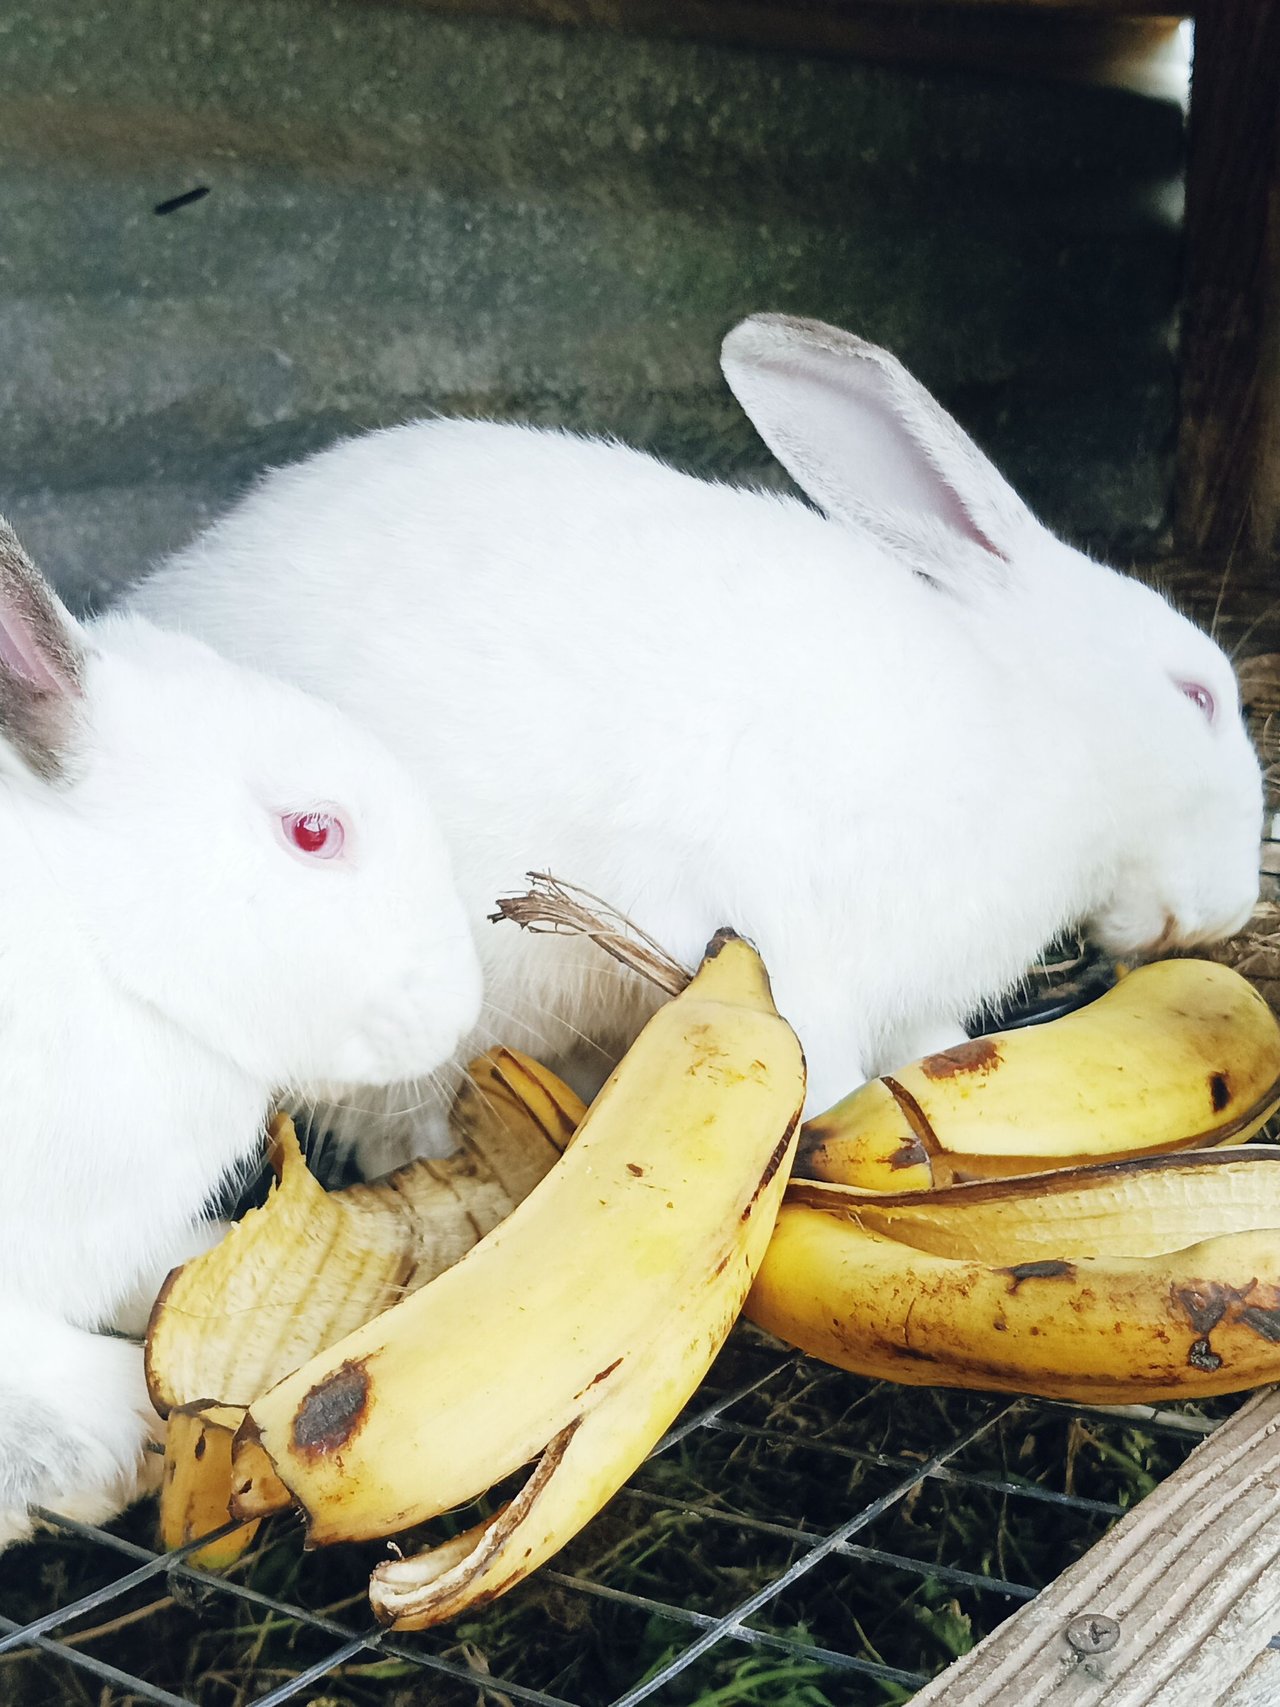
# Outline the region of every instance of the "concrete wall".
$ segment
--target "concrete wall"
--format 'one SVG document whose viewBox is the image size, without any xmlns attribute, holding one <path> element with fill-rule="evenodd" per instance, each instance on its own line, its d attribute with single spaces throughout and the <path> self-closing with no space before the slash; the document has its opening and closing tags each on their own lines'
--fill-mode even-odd
<svg viewBox="0 0 1280 1707">
<path fill-rule="evenodd" d="M 734 318 L 762 306 L 821 315 L 891 345 L 943 396 L 1047 517 L 1077 537 L 1127 546 L 1149 539 L 1167 514 L 1174 385 L 1170 343 L 1177 296 L 1182 114 L 1174 103 L 1113 89 L 867 67 L 840 61 L 437 16 L 365 0 L 9 0 L 0 16 L 0 500 L 75 603 L 93 602 L 235 493 L 259 466 L 294 457 L 342 432 L 432 409 L 480 412 L 614 431 L 703 470 L 755 474 L 765 458 L 719 382 L 715 346 Z M 154 205 L 198 184 L 210 194 L 165 216 Z"/>
</svg>

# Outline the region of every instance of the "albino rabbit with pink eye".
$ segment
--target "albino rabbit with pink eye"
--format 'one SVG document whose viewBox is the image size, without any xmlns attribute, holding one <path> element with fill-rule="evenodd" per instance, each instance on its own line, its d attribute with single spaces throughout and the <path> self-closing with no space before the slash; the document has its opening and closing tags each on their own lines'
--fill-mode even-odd
<svg viewBox="0 0 1280 1707">
<path fill-rule="evenodd" d="M 148 1442 L 158 1425 L 146 1398 L 140 1345 L 103 1333 L 154 1292 L 168 1267 L 210 1238 L 206 1208 L 217 1187 L 257 1155 L 275 1090 L 413 1081 L 451 1056 L 479 1013 L 479 969 L 438 830 L 416 786 L 376 738 L 329 705 L 217 656 L 201 643 L 123 613 L 86 626 L 72 620 L 0 522 L 0 1119 L 0 1545 L 30 1533 L 34 1507 L 95 1521 L 118 1511 L 147 1480 Z"/>
<path fill-rule="evenodd" d="M 529 868 L 549 870 L 603 895 L 689 964 L 718 925 L 732 924 L 757 942 L 810 1062 L 810 1111 L 832 1102 L 865 1076 L 961 1038 L 966 1016 L 1012 987 L 1053 936 L 1078 924 L 1118 954 L 1205 942 L 1239 928 L 1255 903 L 1262 793 L 1230 666 L 1220 649 L 1154 591 L 1084 557 L 1046 531 L 953 420 L 889 353 L 817 322 L 760 314 L 731 331 L 721 353 L 726 378 L 766 442 L 812 502 L 706 483 L 623 446 L 517 426 L 430 419 L 363 436 L 268 476 L 231 513 L 133 593 L 130 606 L 331 700 L 382 737 L 431 794 L 484 962 L 490 1028 L 581 1076 L 617 1054 L 643 1018 L 650 997 L 582 941 L 535 938 L 484 921 Z"/>
</svg>

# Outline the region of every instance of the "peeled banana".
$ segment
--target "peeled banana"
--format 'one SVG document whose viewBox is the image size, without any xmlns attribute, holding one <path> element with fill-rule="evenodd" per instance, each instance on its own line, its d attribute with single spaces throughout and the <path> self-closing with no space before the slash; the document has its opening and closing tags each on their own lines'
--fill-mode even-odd
<svg viewBox="0 0 1280 1707">
<path fill-rule="evenodd" d="M 770 1332 L 839 1367 L 898 1382 L 1025 1392 L 1082 1402 L 1157 1402 L 1225 1393 L 1280 1379 L 1280 1147 L 1258 1146 L 1241 1153 L 1208 1152 L 1124 1161 L 1031 1180 L 980 1183 L 888 1199 L 806 1181 L 792 1186 L 745 1310 L 749 1317 Z"/>
<path fill-rule="evenodd" d="M 271 1127 L 276 1181 L 264 1206 L 248 1212 L 218 1245 L 171 1274 L 152 1312 L 147 1349 L 148 1382 L 153 1405 L 169 1419 L 161 1497 L 161 1535 L 166 1546 L 179 1546 L 226 1524 L 231 1493 L 231 1439 L 251 1402 L 299 1364 L 452 1265 L 514 1207 L 548 1171 L 571 1139 L 586 1106 L 546 1068 L 513 1050 L 498 1047 L 472 1063 L 450 1120 L 461 1147 L 446 1160 L 421 1159 L 374 1183 L 327 1193 L 309 1172 L 288 1116 L 278 1116 Z M 247 1525 L 192 1557 L 206 1569 L 224 1568 L 248 1546 L 256 1525 Z"/>
<path fill-rule="evenodd" d="M 1175 959 L 1138 968 L 1090 1005 L 1043 1025 L 983 1036 L 868 1082 L 803 1129 L 796 1171 L 812 1177 L 874 1190 L 918 1190 L 976 1178 L 1020 1176 L 1102 1159 L 1240 1143 L 1259 1130 L 1280 1104 L 1280 1024 L 1262 997 L 1231 968 L 1203 960 Z"/>
<path fill-rule="evenodd" d="M 377 1615 L 401 1628 L 423 1628 L 507 1589 L 565 1543 L 632 1471 L 694 1391 L 736 1317 L 769 1238 L 794 1147 L 806 1077 L 798 1041 L 774 1008 L 764 967 L 748 943 L 722 932 L 687 989 L 654 1015 L 596 1100 L 564 1158 L 516 1211 L 449 1271 L 307 1363 L 254 1402 L 235 1444 L 236 1513 L 257 1516 L 277 1497 L 242 1470 L 246 1454 L 263 1454 L 306 1516 L 310 1543 L 385 1536 L 470 1500 L 522 1465 L 538 1460 L 524 1488 L 497 1517 L 438 1549 L 379 1567 L 370 1590 Z"/>
</svg>

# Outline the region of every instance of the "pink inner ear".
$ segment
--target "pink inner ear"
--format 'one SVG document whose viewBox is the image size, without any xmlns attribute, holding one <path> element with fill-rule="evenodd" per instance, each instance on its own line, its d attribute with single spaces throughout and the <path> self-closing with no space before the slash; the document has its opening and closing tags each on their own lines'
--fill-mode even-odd
<svg viewBox="0 0 1280 1707">
<path fill-rule="evenodd" d="M 1010 561 L 1008 554 L 999 548 L 979 527 L 962 499 L 950 483 L 938 476 L 941 499 L 939 509 L 950 526 L 960 535 L 966 538 L 1000 561 L 1006 563 Z"/>
<path fill-rule="evenodd" d="M 60 675 L 51 667 L 30 627 L 11 606 L 0 603 L 0 664 L 41 691 L 65 692 L 66 684 Z"/>
</svg>

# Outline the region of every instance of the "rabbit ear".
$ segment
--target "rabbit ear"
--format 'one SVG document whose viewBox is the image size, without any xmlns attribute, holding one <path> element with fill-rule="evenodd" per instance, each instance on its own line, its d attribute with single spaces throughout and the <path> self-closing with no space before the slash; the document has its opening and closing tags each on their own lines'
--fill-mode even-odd
<svg viewBox="0 0 1280 1707">
<path fill-rule="evenodd" d="M 0 736 L 16 749 L 32 770 L 49 779 L 61 775 L 72 741 L 78 706 L 82 696 L 83 641 L 77 625 L 27 556 L 9 524 L 0 517 Z"/>
<path fill-rule="evenodd" d="M 829 516 L 876 535 L 920 574 L 954 592 L 976 583 L 1006 583 L 1028 530 L 1040 531 L 1038 523 L 984 455 L 934 399 L 889 352 L 821 322 L 762 313 L 740 322 L 723 341 L 720 363 L 730 387 L 769 448 L 803 490 Z"/>
</svg>

